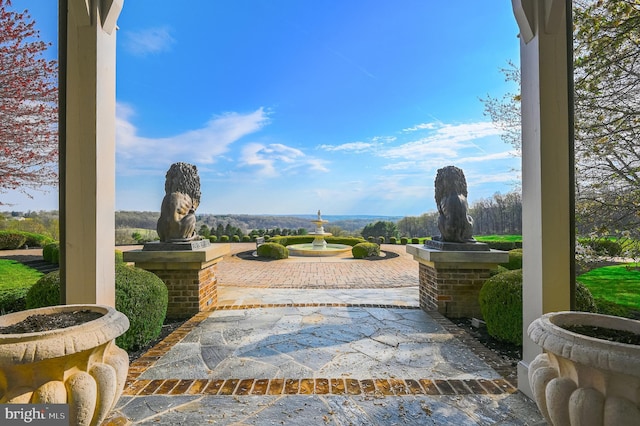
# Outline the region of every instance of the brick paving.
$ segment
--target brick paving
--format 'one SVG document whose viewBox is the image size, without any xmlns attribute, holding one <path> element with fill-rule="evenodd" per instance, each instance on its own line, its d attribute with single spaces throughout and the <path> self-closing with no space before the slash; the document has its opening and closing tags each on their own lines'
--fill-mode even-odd
<svg viewBox="0 0 640 426">
<path fill-rule="evenodd" d="M 255 250 L 255 244 L 247 243 L 231 244 L 231 254 L 218 264 L 218 284 L 223 285 L 270 288 L 383 288 L 392 288 L 418 286 L 418 262 L 405 252 L 405 246 L 382 244 L 382 251 L 386 253 L 386 257 L 377 260 L 353 259 L 349 251 L 345 256 L 319 258 L 292 256 L 287 259 L 266 261 L 260 260 L 246 260 L 246 254 Z"/>
<path fill-rule="evenodd" d="M 255 244 L 231 244 L 232 252 L 219 263 L 217 273 L 219 289 L 230 297 L 212 311 L 198 313 L 157 345 L 131 364 L 122 398 L 104 425 L 185 424 L 219 423 L 224 424 L 258 424 L 278 422 L 282 424 L 325 423 L 345 424 L 355 419 L 356 424 L 474 424 L 485 424 L 481 419 L 507 424 L 542 424 L 542 420 L 534 405 L 517 391 L 515 369 L 508 360 L 502 359 L 437 312 L 427 313 L 446 335 L 459 342 L 495 372 L 452 376 L 432 375 L 427 371 L 389 376 L 350 365 L 344 370 L 366 372 L 355 377 L 334 370 L 333 374 L 310 376 L 287 374 L 274 376 L 229 374 L 221 377 L 203 377 L 196 374 L 182 378 L 178 375 L 149 376 L 148 372 L 166 365 L 166 356 L 178 346 L 183 345 L 218 311 L 250 311 L 268 308 L 276 312 L 297 308 L 353 309 L 357 312 L 380 308 L 390 312 L 418 312 L 418 263 L 400 246 L 382 245 L 386 258 L 375 260 L 356 260 L 346 256 L 331 258 L 311 258 L 295 257 L 275 261 L 247 260 Z M 317 315 L 310 311 L 304 321 L 318 321 Z M 383 292 L 390 288 L 388 297 L 370 296 L 374 292 Z M 318 303 L 330 294 L 339 301 Z M 237 297 L 244 289 L 252 296 Z M 229 322 L 230 331 L 237 326 Z M 415 290 L 415 303 L 410 300 Z"/>
</svg>

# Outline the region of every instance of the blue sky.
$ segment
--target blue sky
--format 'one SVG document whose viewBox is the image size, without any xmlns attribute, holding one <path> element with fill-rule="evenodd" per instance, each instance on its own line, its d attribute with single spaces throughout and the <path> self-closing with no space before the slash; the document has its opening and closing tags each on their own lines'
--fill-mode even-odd
<svg viewBox="0 0 640 426">
<path fill-rule="evenodd" d="M 470 202 L 512 190 L 519 179 L 520 162 L 485 115 L 479 98 L 516 90 L 498 70 L 509 60 L 519 61 L 518 29 L 509 2 L 403 0 L 396 2 L 377 0 L 192 0 L 185 2 L 162 0 L 127 0 L 117 25 L 117 97 L 116 210 L 159 210 L 164 191 L 164 175 L 172 162 L 183 161 L 198 166 L 203 196 L 198 213 L 309 214 L 321 209 L 324 214 L 416 215 L 435 210 L 432 185 L 438 168 L 453 164 L 463 169 L 468 181 Z M 15 9 L 29 8 L 45 40 L 56 41 L 57 1 L 53 0 L 13 0 Z M 33 201 L 14 193 L 2 194 L 3 201 L 13 203 L 12 210 L 57 209 L 57 193 L 35 193 Z"/>
</svg>

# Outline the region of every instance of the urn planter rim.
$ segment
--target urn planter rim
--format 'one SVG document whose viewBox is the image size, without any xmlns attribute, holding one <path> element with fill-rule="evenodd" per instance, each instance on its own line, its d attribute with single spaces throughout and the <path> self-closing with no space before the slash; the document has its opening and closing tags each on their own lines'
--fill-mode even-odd
<svg viewBox="0 0 640 426">
<path fill-rule="evenodd" d="M 124 333 L 129 327 L 129 320 L 124 314 L 109 306 L 94 304 L 73 304 L 71 305 L 59 305 L 22 311 L 0 316 L 0 326 L 14 324 L 32 315 L 43 315 L 60 312 L 87 310 L 102 313 L 101 317 L 73 326 L 40 332 L 5 334 L 0 334 L 0 364 L 33 362 L 40 360 L 80 352 L 107 343 Z"/>
<path fill-rule="evenodd" d="M 600 339 L 573 332 L 563 328 L 563 326 L 576 325 L 596 326 L 606 328 L 629 331 L 640 334 L 640 321 L 625 318 L 592 313 L 569 311 L 561 311 L 544 314 L 531 323 L 527 332 L 532 341 L 547 351 L 578 363 L 591 365 L 604 369 L 640 377 L 640 345 L 627 344 Z"/>
</svg>

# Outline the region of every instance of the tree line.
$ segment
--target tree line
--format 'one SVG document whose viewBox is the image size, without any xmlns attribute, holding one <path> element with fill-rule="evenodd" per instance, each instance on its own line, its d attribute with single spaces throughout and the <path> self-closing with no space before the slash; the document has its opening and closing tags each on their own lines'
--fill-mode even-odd
<svg viewBox="0 0 640 426">
<path fill-rule="evenodd" d="M 482 199 L 475 202 L 470 206 L 468 213 L 473 219 L 473 235 L 512 234 L 518 235 L 522 233 L 522 201 L 520 193 L 515 191 L 503 195 L 499 193 L 494 194 L 492 198 Z M 372 237 L 377 238 L 383 236 L 385 239 L 403 237 L 416 238 L 440 235 L 438 224 L 439 213 L 436 211 L 425 213 L 419 216 L 408 216 L 401 219 L 396 223 L 387 221 L 380 221 L 366 225 L 362 232 L 364 238 Z"/>
</svg>

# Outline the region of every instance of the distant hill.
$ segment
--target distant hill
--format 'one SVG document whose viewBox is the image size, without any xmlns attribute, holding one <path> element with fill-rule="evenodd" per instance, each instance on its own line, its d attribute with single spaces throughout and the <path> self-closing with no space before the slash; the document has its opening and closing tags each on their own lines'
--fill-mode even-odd
<svg viewBox="0 0 640 426">
<path fill-rule="evenodd" d="M 317 215 L 259 215 L 237 214 L 218 215 L 210 214 L 197 214 L 197 227 L 205 224 L 210 228 L 215 228 L 221 223 L 224 227 L 228 224 L 245 230 L 247 233 L 253 229 L 266 229 L 283 228 L 294 229 L 305 228 L 312 231 L 315 225 L 310 222 Z M 351 215 L 323 215 L 322 219 L 330 221 L 324 226 L 338 226 L 347 232 L 354 232 L 362 230 L 367 224 L 379 221 L 386 221 L 397 222 L 402 216 Z M 155 229 L 159 216 L 158 212 L 117 211 L 115 219 L 116 228 L 134 228 Z"/>
</svg>

